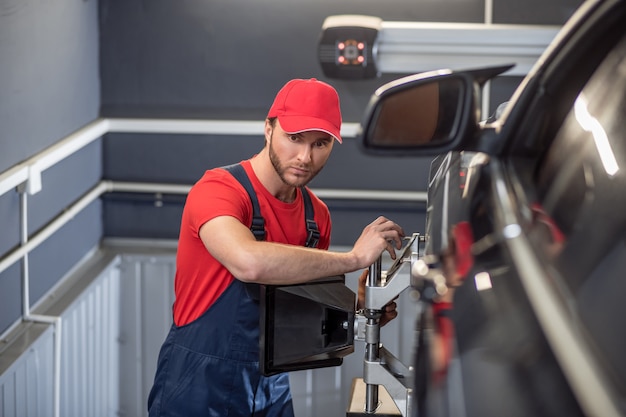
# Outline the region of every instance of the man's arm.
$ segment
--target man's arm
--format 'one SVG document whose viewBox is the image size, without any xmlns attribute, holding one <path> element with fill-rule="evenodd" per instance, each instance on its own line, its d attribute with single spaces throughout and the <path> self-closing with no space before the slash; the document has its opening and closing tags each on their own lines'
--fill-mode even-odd
<svg viewBox="0 0 626 417">
<path fill-rule="evenodd" d="M 304 282 L 314 279 L 347 273 L 368 267 L 377 260 L 384 250 L 388 251 L 393 259 L 395 259 L 394 247 L 400 250 L 404 233 L 397 224 L 381 216 L 366 227 L 350 252 L 341 253 L 270 242 L 257 241 L 249 229 L 235 218 L 228 216 L 220 216 L 209 221 L 200 228 L 199 234 L 207 250 L 239 280 L 267 284 L 288 284 Z"/>
</svg>

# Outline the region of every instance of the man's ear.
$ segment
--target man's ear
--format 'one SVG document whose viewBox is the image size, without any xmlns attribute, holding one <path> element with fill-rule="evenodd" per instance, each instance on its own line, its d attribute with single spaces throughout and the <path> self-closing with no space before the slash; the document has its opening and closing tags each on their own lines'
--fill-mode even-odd
<svg viewBox="0 0 626 417">
<path fill-rule="evenodd" d="M 264 133 L 266 145 L 269 144 L 271 137 L 273 129 L 271 122 L 268 119 L 265 120 Z"/>
</svg>

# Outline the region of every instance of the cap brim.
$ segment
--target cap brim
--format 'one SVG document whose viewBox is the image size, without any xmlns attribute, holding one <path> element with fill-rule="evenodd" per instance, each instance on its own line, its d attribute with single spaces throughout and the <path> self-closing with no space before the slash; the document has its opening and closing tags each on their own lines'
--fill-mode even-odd
<svg viewBox="0 0 626 417">
<path fill-rule="evenodd" d="M 277 116 L 281 127 L 286 132 L 292 134 L 313 131 L 320 131 L 328 134 L 340 143 L 342 143 L 340 132 L 333 124 L 323 119 L 307 116 Z"/>
</svg>

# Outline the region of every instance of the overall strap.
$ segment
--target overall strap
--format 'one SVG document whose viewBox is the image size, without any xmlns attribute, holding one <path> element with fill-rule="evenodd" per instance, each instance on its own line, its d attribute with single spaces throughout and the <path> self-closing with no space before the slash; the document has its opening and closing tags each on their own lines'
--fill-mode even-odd
<svg viewBox="0 0 626 417">
<path fill-rule="evenodd" d="M 222 167 L 232 174 L 241 184 L 244 187 L 248 194 L 252 203 L 253 211 L 253 217 L 250 229 L 255 236 L 256 240 L 261 241 L 265 240 L 266 235 L 265 226 L 265 222 L 260 212 L 260 207 L 253 187 L 243 167 L 239 164 L 235 164 Z"/>
<path fill-rule="evenodd" d="M 265 240 L 266 235 L 265 226 L 265 222 L 260 212 L 260 207 L 255 192 L 247 174 L 241 164 L 233 164 L 232 165 L 221 167 L 231 173 L 242 185 L 246 190 L 252 203 L 253 211 L 253 217 L 252 224 L 250 228 L 258 241 Z M 320 233 L 314 218 L 314 211 L 310 196 L 306 187 L 300 187 L 302 193 L 305 207 L 305 225 L 308 233 L 305 246 L 313 248 L 317 247 L 319 241 Z"/>
<path fill-rule="evenodd" d="M 310 196 L 307 189 L 303 185 L 300 189 L 302 193 L 305 206 L 305 219 L 307 231 L 308 232 L 307 239 L 305 246 L 313 248 L 317 247 L 318 243 L 319 243 L 320 233 L 316 223 L 314 220 L 314 211 Z"/>
</svg>

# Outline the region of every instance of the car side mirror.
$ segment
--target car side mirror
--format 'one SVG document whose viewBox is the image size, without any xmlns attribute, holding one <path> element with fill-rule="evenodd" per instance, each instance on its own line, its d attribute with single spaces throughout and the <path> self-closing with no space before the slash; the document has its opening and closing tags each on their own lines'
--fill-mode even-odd
<svg viewBox="0 0 626 417">
<path fill-rule="evenodd" d="M 400 156 L 411 156 L 436 155 L 469 143 L 479 129 L 479 110 L 480 88 L 487 80 L 510 68 L 505 66 L 458 72 L 445 70 L 423 73 L 401 78 L 386 84 L 375 91 L 371 98 L 359 130 L 360 144 L 366 153 Z"/>
</svg>

